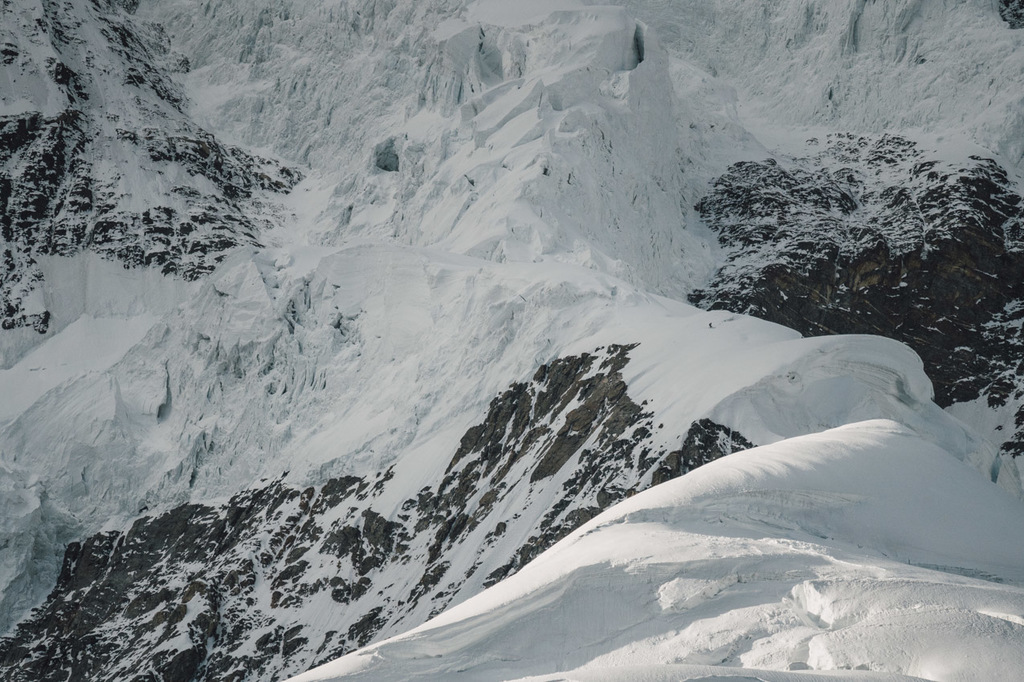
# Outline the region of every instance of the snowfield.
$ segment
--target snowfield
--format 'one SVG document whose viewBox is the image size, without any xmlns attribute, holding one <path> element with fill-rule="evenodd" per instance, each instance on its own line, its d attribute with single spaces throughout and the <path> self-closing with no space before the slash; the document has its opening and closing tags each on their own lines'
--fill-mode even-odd
<svg viewBox="0 0 1024 682">
<path fill-rule="evenodd" d="M 990 495 L 990 486 L 972 470 L 897 423 L 878 420 L 854 424 L 737 453 L 626 500 L 584 526 L 509 579 L 407 633 L 366 648 L 292 679 L 297 682 L 351 679 L 737 680 L 870 679 L 994 680 L 1015 678 L 1024 667 L 1024 515 L 1018 502 L 1006 494 Z"/>
</svg>

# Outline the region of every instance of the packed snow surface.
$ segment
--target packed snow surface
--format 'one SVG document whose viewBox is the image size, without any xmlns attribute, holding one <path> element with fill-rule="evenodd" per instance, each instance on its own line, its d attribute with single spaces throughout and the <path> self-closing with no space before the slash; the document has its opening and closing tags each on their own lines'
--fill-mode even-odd
<svg viewBox="0 0 1024 682">
<path fill-rule="evenodd" d="M 371 646 L 293 679 L 298 682 L 350 679 L 398 680 L 419 679 L 694 679 L 901 679 L 899 675 L 936 680 L 1015 679 L 1024 666 L 1024 512 L 1017 501 L 999 492 L 958 460 L 896 423 L 878 420 L 853 424 L 732 455 L 622 502 L 575 532 L 512 577 L 404 635 Z"/>
</svg>

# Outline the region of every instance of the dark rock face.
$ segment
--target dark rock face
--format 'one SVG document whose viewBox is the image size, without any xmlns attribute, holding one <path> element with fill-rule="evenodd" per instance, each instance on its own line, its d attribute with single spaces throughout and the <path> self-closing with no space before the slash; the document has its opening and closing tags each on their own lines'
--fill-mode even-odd
<svg viewBox="0 0 1024 682">
<path fill-rule="evenodd" d="M 492 401 L 484 421 L 467 431 L 440 480 L 426 481 L 417 495 L 395 507 L 382 502 L 395 472 L 389 469 L 372 478 L 342 477 L 303 490 L 278 482 L 239 494 L 224 506 L 183 505 L 161 515 L 139 519 L 129 529 L 98 534 L 68 547 L 59 579 L 47 601 L 0 644 L 0 676 L 13 681 L 83 679 L 151 680 L 267 680 L 285 677 L 416 624 L 449 605 L 514 572 L 545 549 L 622 498 L 752 444 L 736 432 L 706 419 L 691 424 L 679 450 L 668 452 L 653 444 L 654 417 L 631 399 L 621 374 L 632 346 L 610 346 L 590 354 L 561 358 L 539 368 L 531 381 L 514 384 Z M 322 616 L 309 618 L 312 607 Z"/>
<path fill-rule="evenodd" d="M 133 3 L 110 4 L 99 2 L 81 8 L 65 3 L 41 3 L 34 21 L 28 10 L 7 12 L 0 33 L 0 67 L 14 87 L 50 92 L 40 109 L 0 117 L 0 323 L 4 329 L 31 326 L 44 333 L 50 316 L 32 296 L 44 277 L 37 263 L 40 256 L 70 256 L 87 249 L 129 267 L 149 266 L 191 280 L 210 272 L 230 248 L 258 243 L 258 234 L 267 224 L 263 196 L 289 190 L 301 177 L 296 171 L 225 145 L 192 123 L 183 112 L 183 98 L 170 78 L 172 70 L 183 67 L 182 56 L 172 54 L 160 27 L 139 24 L 125 12 Z M 81 36 L 93 31 L 104 38 L 104 43 L 83 40 Z"/>
<path fill-rule="evenodd" d="M 653 416 L 629 399 L 620 371 L 628 361 L 629 346 L 609 346 L 600 357 L 588 354 L 564 358 L 539 368 L 530 384 L 516 384 L 492 402 L 485 422 L 466 432 L 439 488 L 439 510 L 451 509 L 476 491 L 487 490 L 465 522 L 475 527 L 506 499 L 514 499 L 518 487 L 542 488 L 559 483 L 555 500 L 529 538 L 506 563 L 488 573 L 484 585 L 490 585 L 511 573 L 610 505 L 636 492 L 639 479 L 662 453 L 653 453 L 648 443 L 654 427 Z M 434 550 L 440 557 L 456 538 L 446 535 Z"/>
<path fill-rule="evenodd" d="M 395 147 L 395 138 L 390 138 L 385 141 L 380 143 L 375 147 L 374 154 L 374 165 L 380 170 L 387 172 L 397 172 L 399 169 L 399 158 L 398 153 Z"/>
<path fill-rule="evenodd" d="M 1024 28 L 1024 0 L 1000 0 L 1000 16 L 1014 29 Z"/>
<path fill-rule="evenodd" d="M 819 154 L 802 159 L 738 163 L 719 179 L 697 207 L 729 252 L 728 260 L 708 286 L 690 299 L 702 307 L 748 313 L 794 328 L 804 334 L 873 333 L 907 342 L 922 358 L 935 387 L 936 401 L 944 406 L 985 396 L 994 407 L 1024 398 L 1024 342 L 1020 330 L 1024 307 L 1020 286 L 1024 272 L 1024 200 L 995 161 L 974 156 L 959 164 L 936 160 L 911 141 L 891 135 L 874 138 L 830 134 Z"/>
<path fill-rule="evenodd" d="M 693 423 L 686 435 L 681 449 L 669 453 L 652 475 L 652 486 L 673 479 L 725 455 L 755 447 L 752 443 L 736 431 L 705 418 Z"/>
<path fill-rule="evenodd" d="M 8 679 L 242 680 L 242 670 L 259 670 L 297 644 L 296 634 L 262 612 L 256 581 L 267 581 L 274 596 L 298 574 L 303 563 L 296 546 L 313 544 L 321 530 L 309 521 L 313 512 L 339 503 L 367 487 L 359 480 L 331 481 L 314 499 L 313 490 L 300 491 L 277 484 L 236 495 L 229 504 L 218 509 L 200 505 L 183 505 L 161 516 L 140 519 L 128 531 L 99 534 L 68 547 L 56 587 L 44 606 L 19 628 L 15 638 L 0 642 L 0 662 Z M 246 634 L 265 628 L 254 654 L 239 656 L 219 647 L 246 642 Z"/>
</svg>

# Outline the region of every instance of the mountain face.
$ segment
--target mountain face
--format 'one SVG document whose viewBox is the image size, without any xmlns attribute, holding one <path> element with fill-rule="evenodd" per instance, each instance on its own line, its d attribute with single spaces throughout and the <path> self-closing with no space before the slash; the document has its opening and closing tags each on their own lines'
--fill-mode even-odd
<svg viewBox="0 0 1024 682">
<path fill-rule="evenodd" d="M 4 0 L 0 16 L 0 223 L 5 266 L 0 284 L 0 668 L 10 680 L 278 680 L 344 657 L 308 678 L 519 677 L 569 671 L 577 679 L 739 676 L 792 680 L 791 669 L 824 679 L 997 679 L 1019 671 L 1021 480 L 1024 402 L 1021 329 L 1024 222 L 1024 41 L 1018 2 L 638 0 L 620 6 L 486 0 L 121 2 Z M 936 655 L 935 648 L 986 651 L 983 674 Z"/>
<path fill-rule="evenodd" d="M 4 111 L 0 123 L 0 222 L 4 243 L 4 268 L 0 288 L 4 329 L 30 327 L 42 334 L 49 328 L 51 313 L 46 306 L 44 276 L 37 260 L 44 256 L 71 256 L 87 249 L 130 268 L 147 266 L 191 281 L 209 273 L 232 248 L 259 245 L 259 233 L 271 224 L 266 215 L 271 195 L 289 191 L 302 176 L 297 170 L 224 144 L 191 121 L 184 111 L 184 95 L 173 74 L 188 69 L 188 58 L 174 51 L 160 25 L 134 21 L 129 14 L 139 3 L 39 3 L 4 3 Z M 160 197 L 160 201 L 138 201 L 139 196 Z"/>
<path fill-rule="evenodd" d="M 944 406 L 983 398 L 992 409 L 1009 406 L 1014 420 L 1000 449 L 1014 457 L 1021 453 L 1024 419 L 1021 322 L 1022 307 L 1020 283 L 1024 277 L 1024 202 L 1004 170 L 994 160 L 972 155 L 961 165 L 940 160 L 906 138 L 890 135 L 870 139 L 846 134 L 808 140 L 808 147 L 824 149 L 810 157 L 734 164 L 697 205 L 703 219 L 717 233 L 729 256 L 708 286 L 692 293 L 689 300 L 702 307 L 727 309 L 769 319 L 809 335 L 840 333 L 872 333 L 899 339 L 918 351 L 934 384 L 936 401 Z"/>
<path fill-rule="evenodd" d="M 984 511 L 956 504 L 959 513 L 949 514 L 946 504 L 985 481 L 951 458 L 930 459 L 930 448 L 893 423 L 870 421 L 741 452 L 640 494 L 602 514 L 509 579 L 408 633 L 370 646 L 295 678 L 299 682 L 351 679 L 400 680 L 463 677 L 470 680 L 562 678 L 585 680 L 632 679 L 675 680 L 837 680 L 986 679 L 1021 666 L 1021 651 L 998 633 L 1019 623 L 991 607 L 993 597 L 1019 610 L 1024 595 L 1019 588 L 997 582 L 1020 571 L 1016 550 L 1023 534 L 1019 523 L 976 533 L 990 513 L 1020 519 L 1019 505 L 1007 495 L 988 499 Z M 900 471 L 923 477 L 921 490 L 906 491 Z M 959 563 L 961 574 L 941 562 L 957 554 L 975 568 Z M 870 534 L 872 546 L 893 551 L 887 558 L 864 548 Z M 941 522 L 948 534 L 928 532 Z M 869 519 L 887 519 L 884 531 Z M 552 675 L 552 659 L 561 669 Z"/>
<path fill-rule="evenodd" d="M 401 505 L 397 517 L 382 498 L 395 471 L 390 469 L 374 479 L 345 476 L 303 490 L 278 482 L 240 493 L 221 507 L 192 504 L 137 521 L 125 532 L 104 532 L 68 546 L 57 584 L 44 605 L 3 645 L 2 657 L 13 679 L 89 678 L 101 670 L 109 679 L 133 679 L 142 666 L 174 679 L 263 679 L 333 658 L 372 641 L 376 634 L 440 611 L 471 586 L 495 584 L 604 509 L 642 488 L 680 475 L 712 459 L 753 446 L 740 435 L 705 418 L 691 426 L 680 450 L 667 453 L 650 448 L 654 422 L 628 395 L 620 371 L 629 360 L 627 347 L 611 347 L 592 354 L 562 358 L 540 368 L 530 383 L 516 383 L 492 401 L 485 421 L 466 431 L 439 484 L 425 487 Z M 326 601 L 340 610 L 328 629 L 303 619 L 294 610 L 314 601 Z"/>
</svg>

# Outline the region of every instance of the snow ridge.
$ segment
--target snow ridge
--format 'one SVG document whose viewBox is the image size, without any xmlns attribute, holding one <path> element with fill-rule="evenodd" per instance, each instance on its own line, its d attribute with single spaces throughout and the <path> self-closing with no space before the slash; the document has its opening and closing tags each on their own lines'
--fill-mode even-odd
<svg viewBox="0 0 1024 682">
<path fill-rule="evenodd" d="M 575 679 L 732 679 L 904 679 L 985 679 L 1022 666 L 1017 627 L 987 606 L 995 599 L 1017 613 L 1024 605 L 1020 557 L 1021 523 L 990 525 L 990 518 L 1021 519 L 1020 503 L 1006 495 L 984 495 L 988 484 L 963 465 L 893 422 L 872 420 L 731 455 L 621 503 L 584 526 L 508 580 L 404 635 L 386 640 L 295 678 L 296 682 L 349 679 L 431 679 L 457 673 L 468 679 L 546 679 L 555 673 Z M 986 505 L 976 506 L 974 493 L 986 496 Z M 921 485 L 908 492 L 907 475 Z"/>
</svg>

